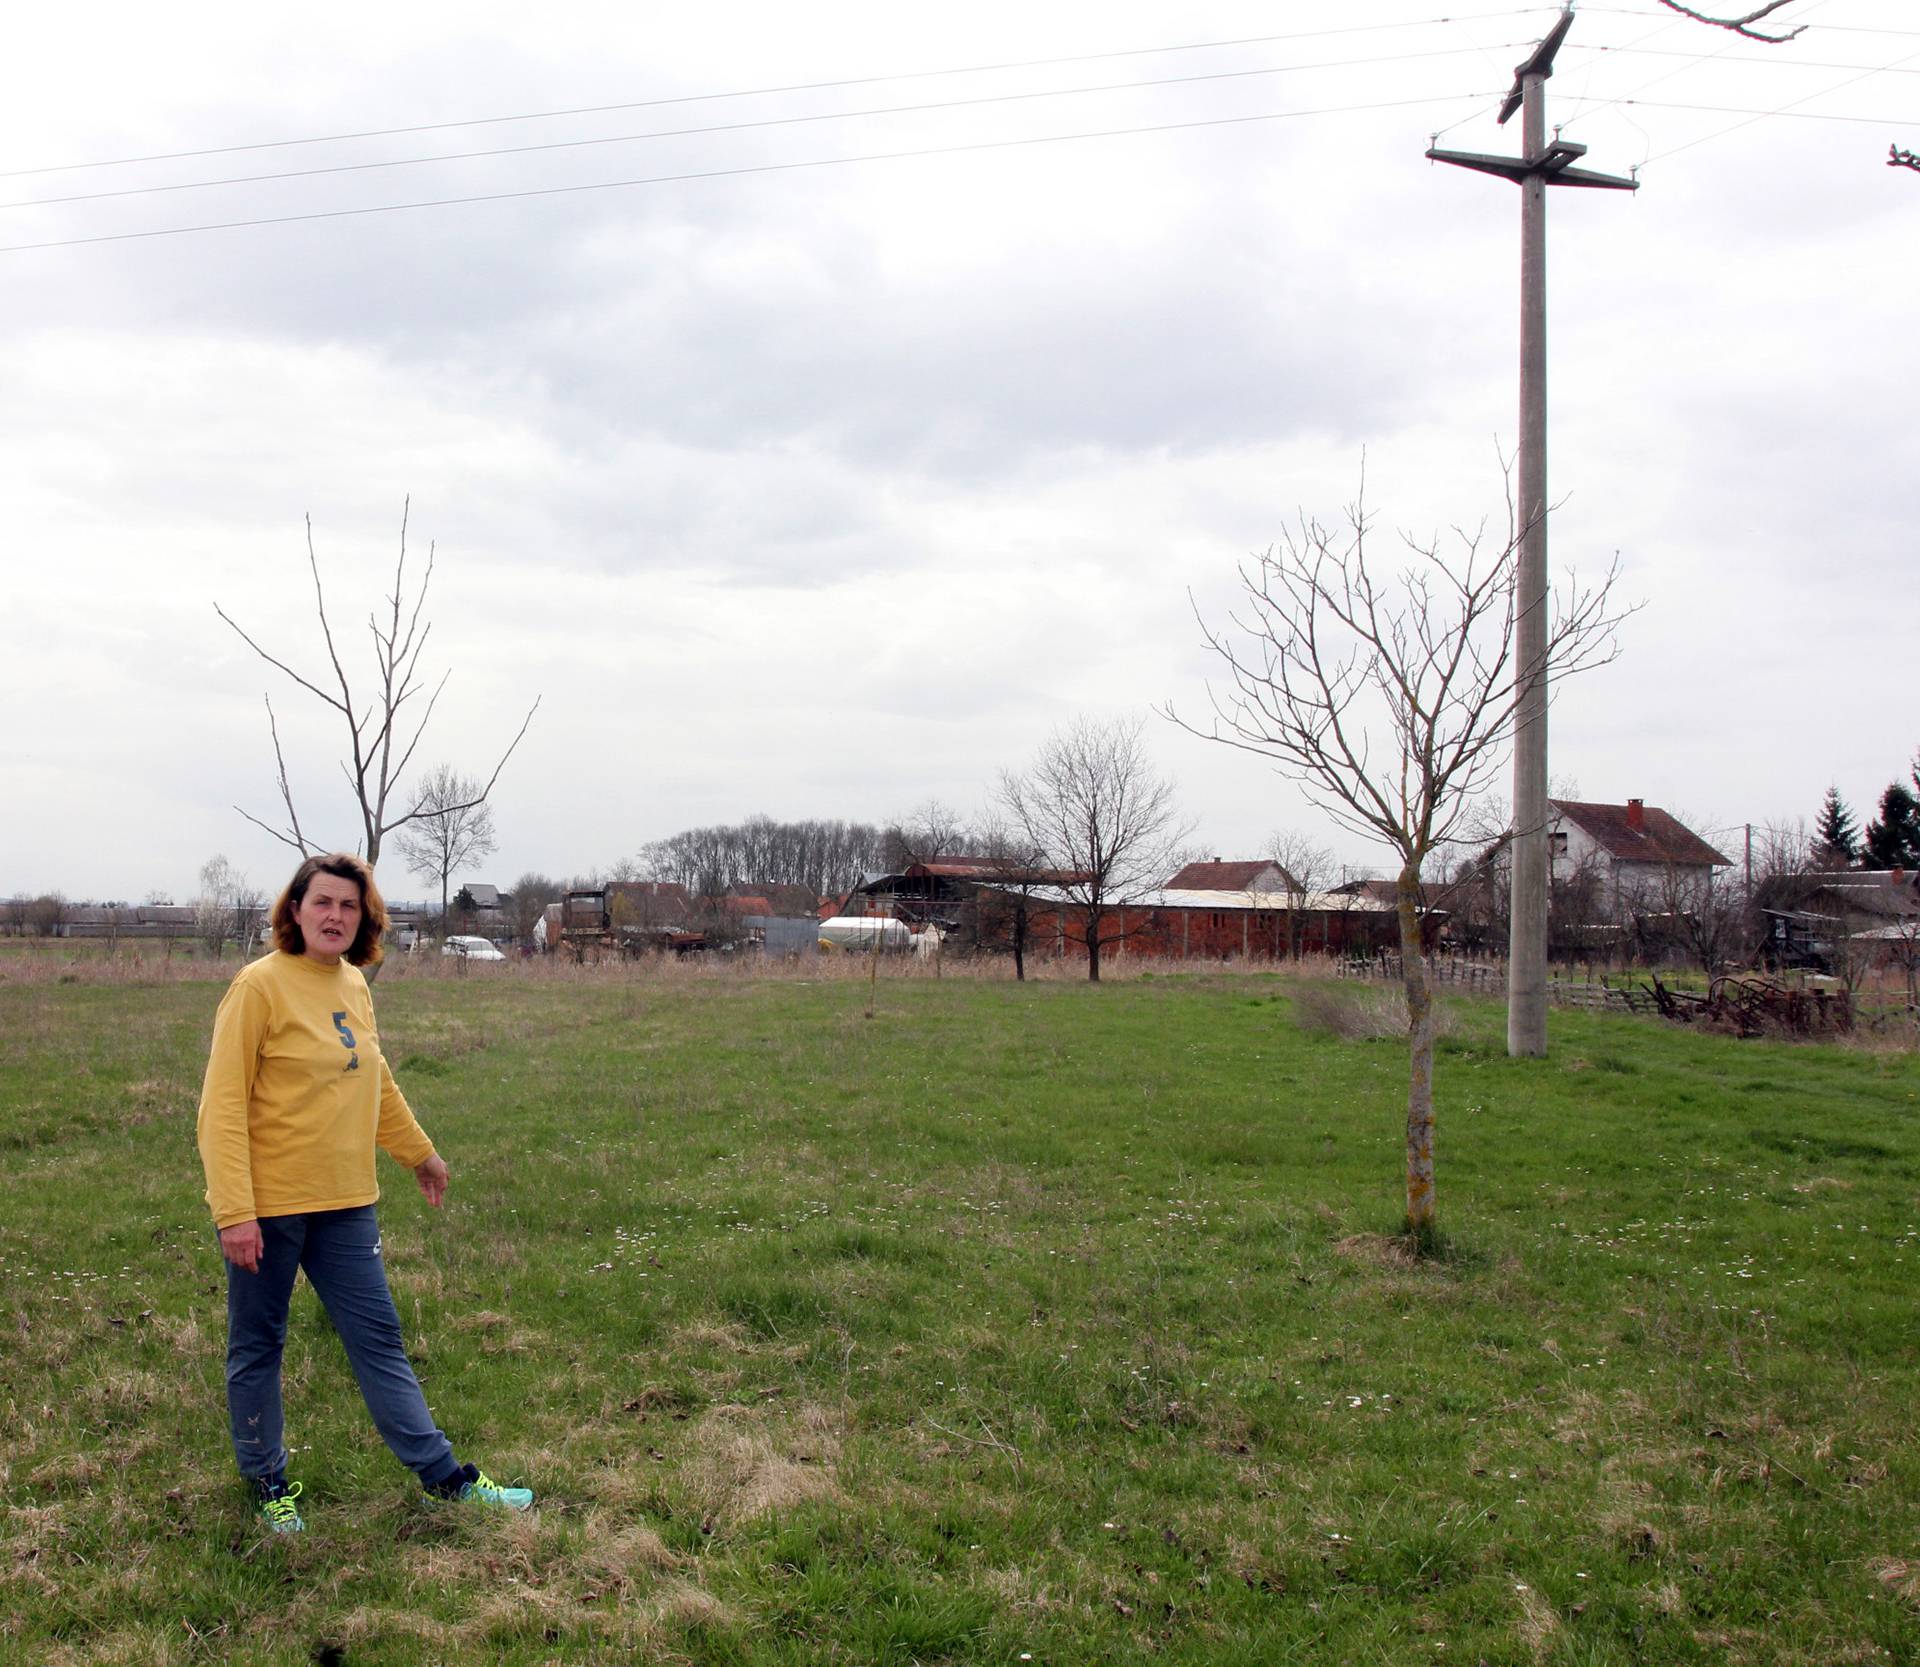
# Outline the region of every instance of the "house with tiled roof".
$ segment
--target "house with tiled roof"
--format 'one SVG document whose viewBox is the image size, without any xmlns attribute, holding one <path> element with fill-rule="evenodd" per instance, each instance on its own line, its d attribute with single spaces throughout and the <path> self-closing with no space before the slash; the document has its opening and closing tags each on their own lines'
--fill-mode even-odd
<svg viewBox="0 0 1920 1667">
<path fill-rule="evenodd" d="M 1596 873 L 1615 900 L 1679 896 L 1711 879 L 1714 870 L 1730 866 L 1730 860 L 1665 810 L 1633 797 L 1621 805 L 1556 799 L 1548 800 L 1548 836 L 1553 879 L 1564 882 L 1584 873 Z"/>
</svg>

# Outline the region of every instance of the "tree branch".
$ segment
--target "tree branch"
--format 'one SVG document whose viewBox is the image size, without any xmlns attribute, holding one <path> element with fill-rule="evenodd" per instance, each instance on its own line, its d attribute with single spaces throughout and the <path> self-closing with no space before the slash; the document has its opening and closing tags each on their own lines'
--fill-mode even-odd
<svg viewBox="0 0 1920 1667">
<path fill-rule="evenodd" d="M 1801 24 L 1781 35 L 1772 35 L 1759 32 L 1750 27 L 1791 4 L 1794 0 L 1771 0 L 1740 17 L 1722 18 L 1711 16 L 1673 0 L 1659 0 L 1660 4 L 1692 20 L 1724 29 L 1749 39 L 1769 44 L 1783 44 L 1803 33 L 1807 25 Z"/>
<path fill-rule="evenodd" d="M 338 710 L 347 711 L 339 701 L 264 649 L 249 636 L 216 602 L 214 606 L 217 614 L 256 654 L 268 663 L 281 671 L 296 683 Z"/>
<path fill-rule="evenodd" d="M 303 858 L 311 853 L 307 845 L 301 840 L 280 830 L 275 829 L 235 804 L 233 808 L 247 820 L 271 835 L 277 840 L 290 846 L 299 852 Z"/>
<path fill-rule="evenodd" d="M 434 807 L 437 812 L 449 813 L 472 809 L 486 801 L 505 766 L 527 731 L 543 697 L 537 695 L 513 740 L 497 762 L 482 791 L 475 798 Z M 409 823 L 417 820 L 427 813 L 418 804 L 406 814 L 393 822 L 382 824 L 382 833 L 392 832 Z M 411 744 L 407 756 L 411 755 Z"/>
<path fill-rule="evenodd" d="M 270 732 L 275 752 L 278 781 L 282 798 L 288 814 L 290 828 L 294 837 L 292 842 L 304 855 L 309 854 L 310 848 L 299 825 L 277 729 L 277 721 L 271 705 L 270 697 L 263 696 L 269 716 Z"/>
</svg>

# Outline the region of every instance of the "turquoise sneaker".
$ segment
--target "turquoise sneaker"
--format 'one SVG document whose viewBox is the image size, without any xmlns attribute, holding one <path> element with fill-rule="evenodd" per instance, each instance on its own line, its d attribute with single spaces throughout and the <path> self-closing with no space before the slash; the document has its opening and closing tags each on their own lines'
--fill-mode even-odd
<svg viewBox="0 0 1920 1667">
<path fill-rule="evenodd" d="M 444 1483 L 428 1488 L 428 1495 L 431 1499 L 469 1502 L 517 1511 L 529 1510 L 535 1501 L 531 1489 L 501 1485 L 471 1463 L 466 1463 Z"/>
<path fill-rule="evenodd" d="M 305 1525 L 298 1512 L 295 1502 L 302 1492 L 302 1484 L 296 1483 L 289 1486 L 282 1481 L 266 1478 L 255 1478 L 254 1485 L 257 1510 L 271 1532 L 277 1534 L 296 1534 L 304 1531 Z"/>
<path fill-rule="evenodd" d="M 460 1490 L 456 1497 L 463 1501 L 469 1501 L 516 1511 L 530 1510 L 535 1500 L 532 1490 L 522 1487 L 504 1486 L 493 1481 L 485 1472 L 475 1469 L 472 1477 Z"/>
</svg>

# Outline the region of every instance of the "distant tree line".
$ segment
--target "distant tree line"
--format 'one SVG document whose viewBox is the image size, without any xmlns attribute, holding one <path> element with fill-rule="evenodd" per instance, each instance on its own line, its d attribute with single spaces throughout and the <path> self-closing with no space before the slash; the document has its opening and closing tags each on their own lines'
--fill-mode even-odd
<svg viewBox="0 0 1920 1667">
<path fill-rule="evenodd" d="M 611 878 L 677 882 L 695 896 L 718 896 L 737 885 L 802 885 L 819 896 L 846 889 L 882 863 L 884 830 L 868 823 L 833 820 L 782 821 L 760 814 L 741 822 L 692 828 L 649 843 L 634 858 L 616 865 Z"/>
<path fill-rule="evenodd" d="M 900 870 L 916 862 L 981 852 L 985 836 L 963 817 L 935 800 L 906 817 L 884 824 L 834 819 L 780 820 L 758 814 L 739 822 L 691 828 L 645 845 L 635 856 L 614 865 L 607 877 L 618 880 L 645 879 L 682 884 L 692 896 L 719 896 L 731 889 L 796 884 L 821 897 L 843 892 L 874 872 Z"/>
</svg>

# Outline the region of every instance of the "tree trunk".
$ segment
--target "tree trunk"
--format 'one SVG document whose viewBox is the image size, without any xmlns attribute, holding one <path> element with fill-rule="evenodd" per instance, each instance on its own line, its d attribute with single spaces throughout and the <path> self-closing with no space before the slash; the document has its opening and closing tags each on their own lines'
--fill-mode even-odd
<svg viewBox="0 0 1920 1667">
<path fill-rule="evenodd" d="M 1088 953 L 1089 981 L 1098 982 L 1100 978 L 1100 912 L 1089 905 L 1086 916 L 1086 944 Z"/>
<path fill-rule="evenodd" d="M 1434 1035 L 1431 988 L 1423 949 L 1419 911 L 1420 865 L 1416 860 L 1403 866 L 1397 881 L 1397 909 L 1400 928 L 1403 982 L 1408 1015 L 1410 1052 L 1406 1136 L 1406 1228 L 1417 1239 L 1431 1234 L 1434 1221 L 1433 1101 L 1432 1084 Z"/>
<path fill-rule="evenodd" d="M 1013 930 L 1013 950 L 1017 981 L 1024 981 L 1024 955 L 1027 932 L 1028 914 L 1026 902 L 1023 897 L 1016 906 Z"/>
</svg>

